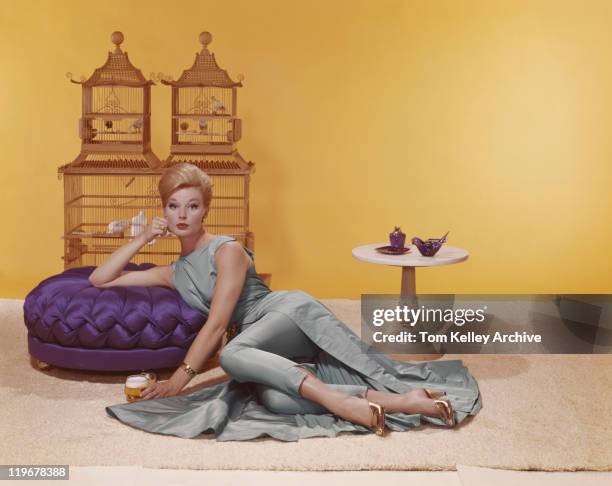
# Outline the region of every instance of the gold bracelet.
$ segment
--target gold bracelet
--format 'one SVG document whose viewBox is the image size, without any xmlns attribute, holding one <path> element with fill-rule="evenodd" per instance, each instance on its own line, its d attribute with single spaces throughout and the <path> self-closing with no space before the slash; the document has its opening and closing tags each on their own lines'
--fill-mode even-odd
<svg viewBox="0 0 612 486">
<path fill-rule="evenodd" d="M 192 378 L 197 375 L 197 372 L 186 363 L 184 361 L 181 365 L 181 368 Z"/>
</svg>

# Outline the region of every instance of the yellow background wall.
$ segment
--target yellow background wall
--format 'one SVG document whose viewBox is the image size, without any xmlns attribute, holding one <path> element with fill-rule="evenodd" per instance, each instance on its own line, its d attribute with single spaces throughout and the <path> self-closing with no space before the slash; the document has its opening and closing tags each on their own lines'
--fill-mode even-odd
<svg viewBox="0 0 612 486">
<path fill-rule="evenodd" d="M 0 104 L 2 237 L 0 241 L 0 297 L 22 298 L 41 280 L 62 270 L 63 182 L 57 179 L 57 167 L 72 160 L 79 150 L 80 87 L 68 83 L 65 72 L 88 76 L 106 60 L 112 30 L 125 33 L 124 49 L 145 75 L 160 71 L 177 76 L 192 63 L 202 29 L 213 33 L 212 53 L 231 76 L 246 75 L 237 105 L 244 124 L 240 152 L 258 168 L 252 180 L 252 228 L 255 232 L 258 271 L 273 272 L 273 288 L 301 288 L 320 298 L 357 298 L 362 292 L 398 293 L 400 269 L 358 262 L 350 256 L 353 246 L 384 240 L 397 223 L 409 236 L 437 237 L 450 229 L 449 244 L 470 249 L 470 260 L 457 265 L 417 270 L 419 292 L 482 293 L 612 293 L 610 185 L 612 181 L 612 4 L 608 1 L 308 1 L 105 1 L 0 1 Z M 167 157 L 169 144 L 170 88 L 153 86 L 153 149 L 160 158 Z"/>
</svg>

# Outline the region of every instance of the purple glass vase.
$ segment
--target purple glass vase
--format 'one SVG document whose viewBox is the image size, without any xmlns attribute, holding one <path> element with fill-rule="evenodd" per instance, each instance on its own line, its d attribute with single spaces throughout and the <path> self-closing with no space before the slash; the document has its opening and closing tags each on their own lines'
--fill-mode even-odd
<svg viewBox="0 0 612 486">
<path fill-rule="evenodd" d="M 401 231 L 400 227 L 396 226 L 393 232 L 389 234 L 390 245 L 396 249 L 403 249 L 405 244 L 406 234 Z"/>
</svg>

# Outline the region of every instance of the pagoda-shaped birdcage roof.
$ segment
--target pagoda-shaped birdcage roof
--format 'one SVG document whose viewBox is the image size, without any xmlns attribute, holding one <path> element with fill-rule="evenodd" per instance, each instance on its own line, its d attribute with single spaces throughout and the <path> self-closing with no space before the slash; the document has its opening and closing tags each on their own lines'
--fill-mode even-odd
<svg viewBox="0 0 612 486">
<path fill-rule="evenodd" d="M 80 153 L 73 161 L 58 168 L 58 173 L 106 174 L 138 173 L 143 171 L 160 170 L 163 164 L 152 151 L 147 151 L 141 154 L 137 153 Z"/>
<path fill-rule="evenodd" d="M 251 162 L 246 160 L 235 150 L 228 154 L 171 154 L 165 161 L 164 167 L 169 167 L 181 163 L 188 163 L 196 165 L 202 170 L 209 174 L 248 174 L 254 172 L 255 165 Z"/>
<path fill-rule="evenodd" d="M 121 50 L 120 45 L 125 38 L 121 32 L 117 31 L 111 35 L 111 40 L 116 47 L 114 51 L 108 53 L 108 57 L 106 63 L 99 68 L 95 69 L 94 73 L 86 80 L 80 82 L 71 79 L 72 82 L 88 86 L 118 85 L 122 86 L 139 87 L 154 84 L 152 81 L 146 79 L 140 70 L 133 65 L 129 60 L 127 52 Z"/>
<path fill-rule="evenodd" d="M 212 41 L 212 35 L 208 32 L 201 32 L 199 39 L 203 47 L 200 53 L 196 53 L 196 57 L 194 63 L 191 68 L 184 70 L 178 81 L 174 81 L 162 80 L 162 83 L 177 87 L 219 87 L 223 88 L 242 87 L 241 81 L 236 82 L 232 80 L 226 70 L 221 69 L 216 62 L 214 54 L 209 51 L 207 47 Z"/>
</svg>

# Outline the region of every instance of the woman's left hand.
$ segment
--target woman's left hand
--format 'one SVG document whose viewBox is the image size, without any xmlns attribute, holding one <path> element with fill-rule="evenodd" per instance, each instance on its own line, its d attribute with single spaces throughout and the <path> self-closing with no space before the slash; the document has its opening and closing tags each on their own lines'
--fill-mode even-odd
<svg viewBox="0 0 612 486">
<path fill-rule="evenodd" d="M 182 388 L 172 382 L 172 380 L 165 380 L 167 381 L 156 382 L 150 385 L 142 391 L 140 396 L 140 400 L 144 400 L 167 397 L 178 395 Z"/>
</svg>

